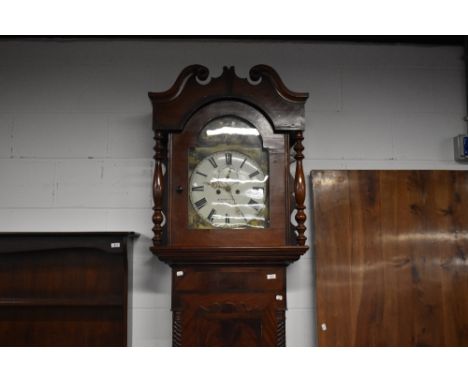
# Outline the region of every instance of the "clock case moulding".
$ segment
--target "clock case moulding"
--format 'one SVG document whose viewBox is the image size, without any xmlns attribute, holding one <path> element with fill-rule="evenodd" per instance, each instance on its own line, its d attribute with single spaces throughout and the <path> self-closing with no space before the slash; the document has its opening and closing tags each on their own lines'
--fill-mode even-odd
<svg viewBox="0 0 468 382">
<path fill-rule="evenodd" d="M 183 70 L 171 88 L 163 92 L 148 92 L 153 108 L 153 128 L 155 136 L 155 166 L 153 182 L 153 244 L 150 250 L 161 260 L 170 264 L 287 264 L 296 260 L 307 251 L 305 232 L 305 180 L 303 168 L 303 133 L 305 126 L 304 105 L 308 97 L 308 93 L 293 92 L 286 87 L 275 70 L 266 65 L 257 65 L 250 69 L 248 79 L 238 77 L 233 67 L 224 67 L 221 75 L 216 78 L 210 78 L 208 69 L 201 65 L 190 65 Z M 172 148 L 173 136 L 183 132 L 190 120 L 206 108 L 216 109 L 219 104 L 221 109 L 226 109 L 231 104 L 235 107 L 252 109 L 267 119 L 272 128 L 273 136 L 280 135 L 284 138 L 284 144 L 268 151 L 275 151 L 284 167 L 280 170 L 271 168 L 270 181 L 284 182 L 283 195 L 276 195 L 276 201 L 280 196 L 285 205 L 278 212 L 283 220 L 279 239 L 277 230 L 262 229 L 260 244 L 256 239 L 259 235 L 257 229 L 240 230 L 230 230 L 229 239 L 210 240 L 210 235 L 195 242 L 175 240 L 171 231 L 188 229 L 182 224 L 171 228 L 170 220 L 178 211 L 177 196 L 184 195 L 188 197 L 186 192 L 187 184 L 181 185 L 174 183 L 172 178 L 178 165 L 178 158 L 173 154 L 186 155 L 180 147 Z M 290 176 L 290 163 L 296 162 L 295 177 Z M 295 226 L 291 222 L 291 216 L 296 220 Z M 262 136 L 265 143 L 269 137 Z M 217 236 L 223 236 L 220 229 Z M 243 238 L 236 241 L 236 235 Z M 179 171 L 188 171 L 184 168 Z"/>
</svg>

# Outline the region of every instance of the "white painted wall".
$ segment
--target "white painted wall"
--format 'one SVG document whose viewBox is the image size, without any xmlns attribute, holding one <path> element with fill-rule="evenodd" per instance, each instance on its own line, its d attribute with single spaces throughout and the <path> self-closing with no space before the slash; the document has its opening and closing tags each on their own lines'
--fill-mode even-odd
<svg viewBox="0 0 468 382">
<path fill-rule="evenodd" d="M 215 76 L 219 75 L 223 65 L 235 65 L 238 73 L 245 77 L 252 65 L 263 63 L 273 66 L 292 90 L 310 92 L 306 113 L 308 131 L 305 135 L 305 169 L 403 169 L 465 169 L 453 161 L 452 137 L 465 132 L 462 49 L 453 47 L 423 47 L 340 44 L 116 41 L 4 41 L 0 42 L 0 231 L 134 230 L 142 234 L 135 244 L 133 271 L 132 341 L 134 346 L 169 346 L 171 342 L 170 277 L 169 267 L 150 255 L 152 154 L 151 107 L 146 92 L 167 90 L 185 65 L 196 63 L 207 65 Z M 313 278 L 313 258 L 310 252 L 288 269 L 287 346 L 308 346 L 315 344 Z"/>
</svg>

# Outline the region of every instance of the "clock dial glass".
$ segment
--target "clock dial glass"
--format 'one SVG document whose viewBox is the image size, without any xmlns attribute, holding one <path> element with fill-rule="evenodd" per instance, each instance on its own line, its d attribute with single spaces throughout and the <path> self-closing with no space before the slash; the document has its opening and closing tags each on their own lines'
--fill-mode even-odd
<svg viewBox="0 0 468 382">
<path fill-rule="evenodd" d="M 264 228 L 268 226 L 268 160 L 266 151 L 262 148 L 260 135 L 256 129 L 245 121 L 234 117 L 223 117 L 210 122 L 201 133 L 199 140 L 202 144 L 189 151 L 189 227 L 197 229 L 237 229 Z"/>
</svg>

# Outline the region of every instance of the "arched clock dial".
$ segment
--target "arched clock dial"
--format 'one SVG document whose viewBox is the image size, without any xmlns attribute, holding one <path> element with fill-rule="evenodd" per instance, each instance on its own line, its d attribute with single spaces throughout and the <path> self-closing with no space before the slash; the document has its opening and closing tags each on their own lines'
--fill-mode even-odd
<svg viewBox="0 0 468 382">
<path fill-rule="evenodd" d="M 210 225 L 217 228 L 263 228 L 266 224 L 264 213 L 267 199 L 267 186 L 268 176 L 264 174 L 259 164 L 249 156 L 237 151 L 219 151 L 206 157 L 197 164 L 192 173 L 189 181 L 190 201 L 193 208 L 202 219 Z"/>
</svg>

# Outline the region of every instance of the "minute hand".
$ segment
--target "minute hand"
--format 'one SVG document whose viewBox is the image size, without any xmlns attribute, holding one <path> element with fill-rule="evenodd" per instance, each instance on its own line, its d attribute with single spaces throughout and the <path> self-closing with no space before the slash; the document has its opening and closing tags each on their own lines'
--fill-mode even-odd
<svg viewBox="0 0 468 382">
<path fill-rule="evenodd" d="M 229 194 L 231 198 L 233 201 L 236 212 L 240 213 L 244 219 L 247 224 L 248 220 L 245 215 L 242 211 L 238 206 L 238 204 L 235 199 L 233 195 L 231 190 L 229 190 Z"/>
</svg>

